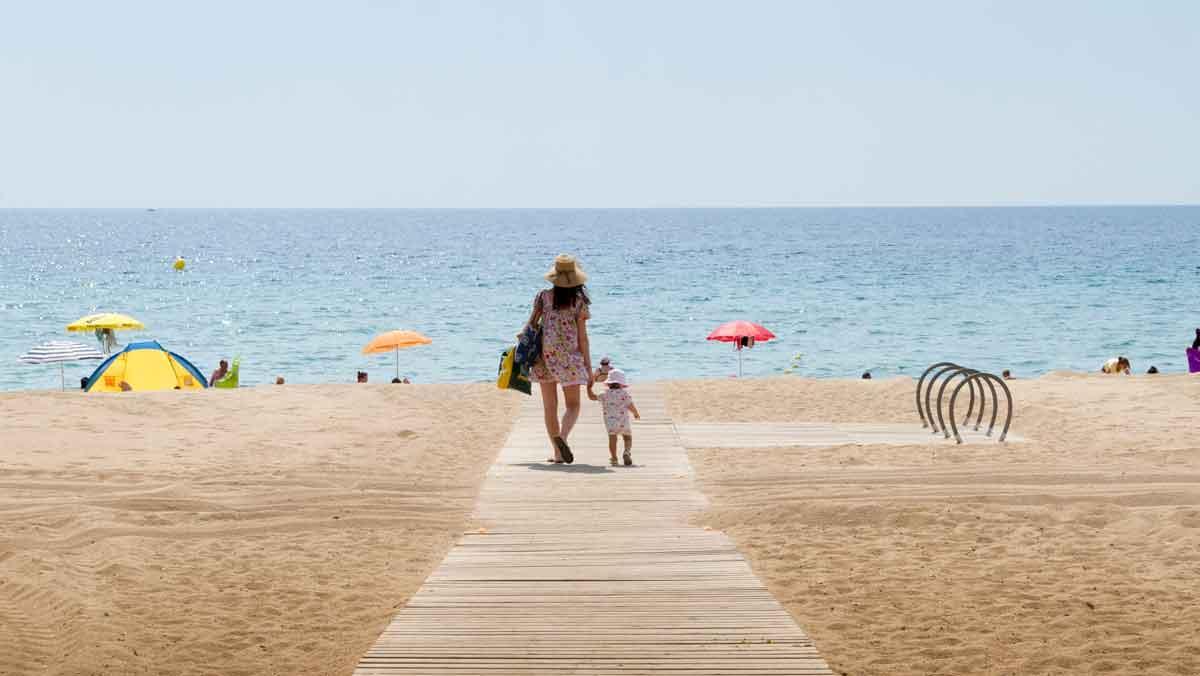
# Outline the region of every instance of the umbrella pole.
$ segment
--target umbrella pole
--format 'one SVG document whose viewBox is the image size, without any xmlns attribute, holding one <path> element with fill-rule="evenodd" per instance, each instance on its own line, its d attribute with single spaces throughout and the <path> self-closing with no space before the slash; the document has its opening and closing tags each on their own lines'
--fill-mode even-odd
<svg viewBox="0 0 1200 676">
<path fill-rule="evenodd" d="M 62 362 L 60 362 L 60 372 L 61 388 L 65 393 L 65 368 Z"/>
<path fill-rule="evenodd" d="M 396 360 L 396 377 L 398 380 L 399 376 L 399 349 L 398 346 L 395 350 Z"/>
<path fill-rule="evenodd" d="M 739 366 L 738 377 L 741 378 L 742 376 L 742 350 L 740 344 L 737 350 Z"/>
</svg>

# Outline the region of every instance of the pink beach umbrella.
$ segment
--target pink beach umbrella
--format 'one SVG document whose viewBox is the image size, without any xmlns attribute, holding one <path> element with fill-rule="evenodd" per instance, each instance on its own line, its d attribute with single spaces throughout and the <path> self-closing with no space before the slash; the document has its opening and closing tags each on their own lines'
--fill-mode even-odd
<svg viewBox="0 0 1200 676">
<path fill-rule="evenodd" d="M 744 346 L 752 346 L 754 342 L 766 341 L 776 337 L 773 333 L 761 325 L 745 320 L 736 320 L 723 324 L 718 327 L 707 336 L 707 340 L 714 340 L 722 342 L 734 342 L 737 348 L 739 363 L 739 378 L 742 374 L 742 360 L 741 351 Z"/>
</svg>

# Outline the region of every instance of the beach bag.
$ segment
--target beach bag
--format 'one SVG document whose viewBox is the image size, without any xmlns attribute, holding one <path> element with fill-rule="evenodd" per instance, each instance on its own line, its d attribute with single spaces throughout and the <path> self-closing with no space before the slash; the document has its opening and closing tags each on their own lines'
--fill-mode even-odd
<svg viewBox="0 0 1200 676">
<path fill-rule="evenodd" d="M 518 336 L 518 342 L 515 348 L 514 360 L 520 364 L 530 367 L 541 357 L 543 332 L 540 323 L 536 327 L 526 324 Z"/>
<path fill-rule="evenodd" d="M 531 382 L 529 378 L 529 370 L 527 365 L 515 361 L 516 346 L 513 346 L 504 351 L 501 356 L 496 384 L 498 389 L 513 389 L 530 396 L 532 389 Z"/>
</svg>

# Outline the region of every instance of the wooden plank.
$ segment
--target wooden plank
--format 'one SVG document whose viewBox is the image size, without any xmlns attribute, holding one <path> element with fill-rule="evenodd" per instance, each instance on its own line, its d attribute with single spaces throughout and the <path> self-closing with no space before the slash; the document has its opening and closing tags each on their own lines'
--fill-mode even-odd
<svg viewBox="0 0 1200 676">
<path fill-rule="evenodd" d="M 634 467 L 609 467 L 606 436 L 597 406 L 588 401 L 571 440 L 577 462 L 572 466 L 545 464 L 549 452 L 537 397 L 527 400 L 499 457 L 489 470 L 474 511 L 481 528 L 464 534 L 435 571 L 395 617 L 360 663 L 355 674 L 487 674 L 493 676 L 556 673 L 615 675 L 791 674 L 825 676 L 832 674 L 807 636 L 760 582 L 726 535 L 690 524 L 691 517 L 707 503 L 695 486 L 685 450 L 656 387 L 639 385 L 633 393 L 645 420 L 635 424 Z M 745 429 L 745 438 L 757 442 L 779 438 L 779 430 Z M 834 437 L 836 430 L 827 426 L 820 434 Z"/>
<path fill-rule="evenodd" d="M 917 424 L 889 423 L 700 423 L 678 423 L 676 427 L 682 445 L 687 448 L 757 448 L 798 446 L 809 447 L 824 447 L 840 445 L 920 445 L 953 446 L 955 442 L 945 439 L 940 432 L 935 435 L 932 431 Z M 964 444 L 981 443 L 996 443 L 997 429 L 991 437 L 986 436 L 986 426 L 979 432 L 964 426 L 959 428 Z M 1009 433 L 1005 442 L 1017 443 L 1023 441 L 1022 437 Z"/>
</svg>

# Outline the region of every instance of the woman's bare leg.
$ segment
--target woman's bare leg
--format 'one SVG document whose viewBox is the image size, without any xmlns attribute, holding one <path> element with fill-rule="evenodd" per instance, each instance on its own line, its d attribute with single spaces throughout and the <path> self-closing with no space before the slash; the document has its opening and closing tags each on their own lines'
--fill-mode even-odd
<svg viewBox="0 0 1200 676">
<path fill-rule="evenodd" d="M 581 397 L 580 385 L 562 385 L 565 410 L 562 418 L 561 429 L 561 436 L 566 440 L 575 425 L 580 413 L 580 395 Z"/>
<path fill-rule="evenodd" d="M 542 396 L 544 415 L 544 422 L 553 452 L 554 461 L 562 460 L 560 453 L 553 441 L 555 437 L 560 436 L 560 429 L 557 411 L 558 400 L 557 395 L 557 382 L 539 382 Z"/>
</svg>

